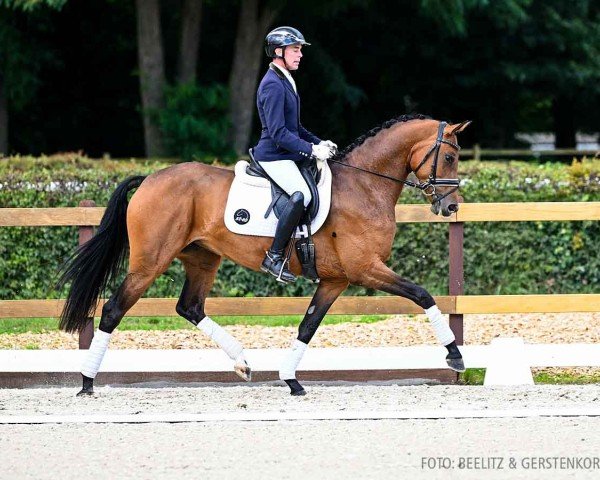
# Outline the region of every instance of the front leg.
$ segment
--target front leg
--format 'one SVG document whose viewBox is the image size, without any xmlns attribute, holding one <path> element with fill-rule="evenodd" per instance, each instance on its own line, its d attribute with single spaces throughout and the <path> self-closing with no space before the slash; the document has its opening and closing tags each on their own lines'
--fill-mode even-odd
<svg viewBox="0 0 600 480">
<path fill-rule="evenodd" d="M 364 270 L 358 277 L 357 284 L 376 289 L 395 295 L 410 299 L 422 308 L 427 316 L 441 345 L 445 346 L 448 352 L 446 359 L 449 368 L 457 372 L 464 372 L 465 368 L 462 356 L 456 343 L 454 334 L 446 322 L 444 317 L 430 294 L 422 287 L 401 277 L 380 261 L 375 261 L 370 268 Z"/>
<path fill-rule="evenodd" d="M 309 307 L 299 327 L 297 339 L 293 343 L 290 351 L 285 358 L 281 366 L 279 374 L 281 380 L 285 381 L 289 387 L 293 396 L 301 396 L 307 393 L 296 379 L 296 370 L 307 348 L 308 344 L 316 332 L 322 320 L 333 303 L 348 285 L 347 280 L 339 280 L 335 281 L 330 279 L 321 281 L 312 299 Z"/>
</svg>

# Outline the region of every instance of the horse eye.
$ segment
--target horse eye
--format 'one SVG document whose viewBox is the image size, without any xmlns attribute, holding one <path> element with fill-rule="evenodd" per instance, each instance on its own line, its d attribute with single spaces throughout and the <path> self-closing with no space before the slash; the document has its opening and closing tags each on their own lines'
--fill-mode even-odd
<svg viewBox="0 0 600 480">
<path fill-rule="evenodd" d="M 455 159 L 453 155 L 448 153 L 446 155 L 445 153 L 445 158 L 446 162 L 450 164 L 454 162 Z"/>
</svg>

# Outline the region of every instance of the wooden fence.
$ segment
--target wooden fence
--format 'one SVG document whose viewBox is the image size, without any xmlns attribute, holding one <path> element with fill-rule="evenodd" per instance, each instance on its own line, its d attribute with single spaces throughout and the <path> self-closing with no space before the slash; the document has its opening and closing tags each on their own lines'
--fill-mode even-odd
<svg viewBox="0 0 600 480">
<path fill-rule="evenodd" d="M 549 202 L 545 203 L 493 203 L 461 204 L 459 211 L 448 218 L 436 216 L 431 213 L 428 205 L 396 205 L 396 219 L 398 223 L 429 222 L 449 223 L 449 296 L 435 297 L 441 310 L 450 315 L 450 323 L 459 344 L 463 344 L 463 314 L 484 313 L 512 313 L 589 312 L 600 311 L 600 294 L 532 295 L 493 295 L 485 296 L 463 295 L 464 274 L 463 263 L 463 228 L 465 222 L 498 221 L 567 221 L 600 220 L 600 202 Z M 83 201 L 80 207 L 68 208 L 0 208 L 0 227 L 43 226 L 79 226 L 79 239 L 80 245 L 92 237 L 94 226 L 99 225 L 104 209 L 97 207 L 90 201 Z M 275 315 L 304 314 L 309 301 L 307 297 L 269 298 L 208 298 L 206 309 L 213 315 Z M 406 299 L 391 296 L 371 297 L 347 297 L 339 297 L 330 310 L 330 314 L 379 314 L 422 313 L 421 309 Z M 0 318 L 14 318 L 53 317 L 58 316 L 64 300 L 0 300 Z M 128 312 L 128 316 L 175 316 L 176 299 L 146 298 L 141 300 Z M 88 348 L 93 334 L 93 322 L 80 337 L 80 348 Z M 100 315 L 101 302 L 96 313 Z"/>
</svg>

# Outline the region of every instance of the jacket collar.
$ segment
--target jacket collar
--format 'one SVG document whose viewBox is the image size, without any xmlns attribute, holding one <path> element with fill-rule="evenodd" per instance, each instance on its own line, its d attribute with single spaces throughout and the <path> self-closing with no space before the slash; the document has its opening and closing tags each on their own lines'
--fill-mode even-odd
<svg viewBox="0 0 600 480">
<path fill-rule="evenodd" d="M 278 67 L 271 63 L 268 68 L 273 71 L 284 83 L 287 88 L 296 96 L 298 96 L 297 92 L 296 92 L 291 84 L 284 74 Z"/>
</svg>

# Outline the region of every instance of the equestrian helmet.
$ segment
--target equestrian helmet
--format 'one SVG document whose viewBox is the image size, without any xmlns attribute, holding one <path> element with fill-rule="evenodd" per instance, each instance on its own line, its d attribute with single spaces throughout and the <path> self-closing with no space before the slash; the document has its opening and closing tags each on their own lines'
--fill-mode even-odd
<svg viewBox="0 0 600 480">
<path fill-rule="evenodd" d="M 265 39 L 265 51 L 267 56 L 271 58 L 276 58 L 275 49 L 297 44 L 304 45 L 311 45 L 305 39 L 301 32 L 293 27 L 283 26 L 275 29 L 268 33 Z"/>
</svg>

